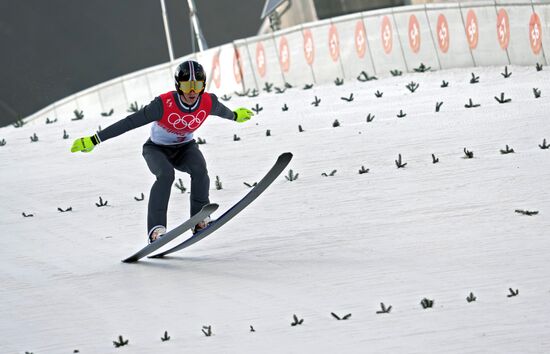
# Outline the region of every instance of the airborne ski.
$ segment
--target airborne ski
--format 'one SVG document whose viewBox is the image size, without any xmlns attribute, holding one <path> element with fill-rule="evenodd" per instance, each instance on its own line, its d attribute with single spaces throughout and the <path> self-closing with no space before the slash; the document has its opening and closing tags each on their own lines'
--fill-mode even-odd
<svg viewBox="0 0 550 354">
<path fill-rule="evenodd" d="M 292 158 L 293 154 L 288 152 L 280 155 L 274 165 L 257 185 L 237 203 L 218 218 L 210 223 L 208 227 L 199 231 L 189 238 L 178 245 L 168 250 L 152 256 L 148 258 L 159 258 L 177 251 L 184 249 L 208 236 L 226 223 L 239 213 L 252 202 L 269 187 L 269 186 L 281 173 L 288 165 Z"/>
<path fill-rule="evenodd" d="M 142 249 L 126 259 L 122 260 L 122 262 L 129 263 L 135 262 L 157 250 L 171 241 L 175 238 L 193 227 L 202 220 L 217 210 L 218 206 L 217 204 L 206 204 L 201 210 L 186 221 L 174 229 L 169 231 L 160 238 L 153 242 L 149 244 Z"/>
</svg>

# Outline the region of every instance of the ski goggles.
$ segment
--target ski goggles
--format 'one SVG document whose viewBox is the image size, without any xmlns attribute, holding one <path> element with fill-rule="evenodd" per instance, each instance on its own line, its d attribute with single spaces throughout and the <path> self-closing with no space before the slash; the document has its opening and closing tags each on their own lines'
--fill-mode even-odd
<svg viewBox="0 0 550 354">
<path fill-rule="evenodd" d="M 191 81 L 180 81 L 179 84 L 179 88 L 182 92 L 187 93 L 191 91 L 197 92 L 201 92 L 204 88 L 205 83 L 204 82 L 204 81 L 193 80 Z"/>
</svg>

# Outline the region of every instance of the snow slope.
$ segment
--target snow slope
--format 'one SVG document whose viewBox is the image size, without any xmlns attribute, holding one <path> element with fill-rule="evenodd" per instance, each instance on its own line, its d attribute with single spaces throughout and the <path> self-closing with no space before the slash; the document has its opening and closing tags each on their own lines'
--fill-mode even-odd
<svg viewBox="0 0 550 354">
<path fill-rule="evenodd" d="M 212 180 L 211 200 L 220 204 L 222 213 L 249 190 L 242 182 L 252 183 L 260 179 L 282 151 L 294 152 L 290 168 L 300 176 L 290 183 L 282 175 L 257 201 L 217 232 L 188 249 L 161 260 L 146 259 L 134 265 L 119 262 L 146 243 L 146 202 L 133 199 L 143 193 L 147 197 L 153 178 L 140 155 L 149 127 L 141 128 L 99 145 L 91 154 L 70 154 L 72 139 L 93 133 L 100 124 L 103 128 L 128 114 L 120 111 L 109 117 L 89 117 L 73 122 L 70 116 L 53 124 L 35 121 L 20 128 L 0 128 L 0 146 L 1 223 L 4 235 L 0 239 L 0 353 L 12 353 L 208 353 L 550 353 L 550 217 L 550 150 L 539 149 L 545 138 L 550 140 L 550 72 L 532 67 L 509 67 L 512 77 L 503 79 L 500 68 L 477 68 L 403 75 L 366 82 L 348 82 L 341 86 L 329 85 L 306 90 L 294 87 L 281 94 L 262 92 L 257 98 L 234 97 L 226 103 L 230 108 L 263 106 L 263 110 L 246 125 L 211 117 L 199 131 Z M 188 195 L 174 188 L 170 203 L 169 227 L 174 227 L 189 215 Z M 493 98 L 502 92 L 513 101 L 501 105 Z M 113 347 L 119 335 L 129 340 L 129 346 Z M 412 94 L 404 86 L 414 80 L 421 86 Z M 423 309 L 420 303 L 425 298 L 434 300 L 433 308 Z M 348 321 L 337 321 L 331 314 L 352 314 Z M 515 213 L 516 209 L 540 212 L 530 217 Z M 470 85 L 471 71 L 480 76 L 480 83 Z M 395 161 L 400 153 L 406 167 L 398 170 Z M 463 106 L 471 99 L 482 106 L 468 109 Z M 100 197 L 108 201 L 108 207 L 95 207 Z M 190 186 L 188 176 L 177 172 L 185 186 Z M 464 148 L 474 152 L 474 159 L 465 159 Z M 203 326 L 211 326 L 212 336 L 202 334 Z M 165 343 L 160 338 L 166 330 L 172 339 Z M 378 315 L 382 303 L 392 312 Z M 305 322 L 292 327 L 293 315 Z M 515 154 L 500 154 L 507 144 Z M 213 188 L 218 175 L 224 189 Z M 535 100 L 533 88 L 541 89 L 542 96 Z M 471 292 L 478 298 L 473 303 L 465 300 Z M 436 102 L 444 102 L 439 113 L 435 112 Z M 373 122 L 366 123 L 368 113 L 375 115 Z M 321 101 L 318 107 L 312 105 L 316 95 Z M 440 88 L 443 79 L 450 83 L 448 88 Z M 375 98 L 376 89 L 384 93 L 382 98 Z M 509 298 L 510 288 L 520 294 Z M 29 142 L 35 132 L 40 141 Z M 370 173 L 357 173 L 363 165 Z M 343 101 L 353 92 L 353 102 Z M 71 139 L 62 139 L 64 128 Z M 396 118 L 401 109 L 408 116 Z M 432 153 L 440 160 L 433 165 Z"/>
</svg>

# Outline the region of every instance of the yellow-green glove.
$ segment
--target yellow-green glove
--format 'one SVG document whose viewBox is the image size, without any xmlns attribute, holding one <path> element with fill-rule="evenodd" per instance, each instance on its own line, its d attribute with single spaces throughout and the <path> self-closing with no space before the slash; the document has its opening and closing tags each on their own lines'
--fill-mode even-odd
<svg viewBox="0 0 550 354">
<path fill-rule="evenodd" d="M 94 149 L 95 145 L 99 144 L 100 141 L 96 133 L 96 135 L 85 137 L 79 138 L 74 141 L 72 146 L 71 148 L 71 152 L 79 152 L 77 151 L 86 152 L 90 152 Z"/>
<path fill-rule="evenodd" d="M 242 108 L 237 108 L 234 112 L 235 118 L 234 120 L 240 123 L 246 122 L 247 121 L 251 119 L 251 118 L 254 114 L 252 111 L 246 108 L 240 107 Z"/>
</svg>

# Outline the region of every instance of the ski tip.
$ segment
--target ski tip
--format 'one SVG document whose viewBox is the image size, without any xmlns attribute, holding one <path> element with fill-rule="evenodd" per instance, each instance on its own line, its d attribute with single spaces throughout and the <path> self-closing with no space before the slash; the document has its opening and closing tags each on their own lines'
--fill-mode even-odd
<svg viewBox="0 0 550 354">
<path fill-rule="evenodd" d="M 288 159 L 288 160 L 292 159 L 293 155 L 291 152 L 284 152 L 286 153 L 282 153 L 279 157 L 279 159 Z"/>
</svg>

